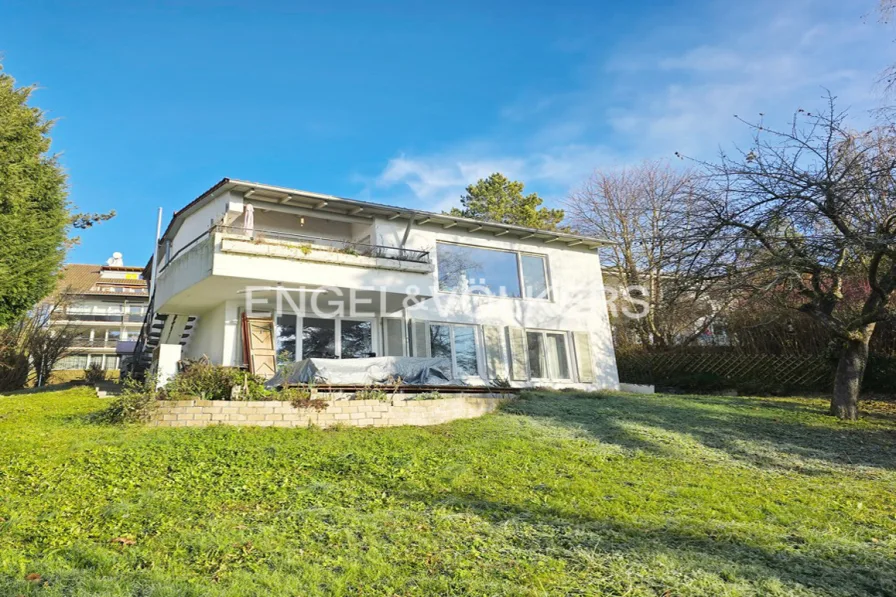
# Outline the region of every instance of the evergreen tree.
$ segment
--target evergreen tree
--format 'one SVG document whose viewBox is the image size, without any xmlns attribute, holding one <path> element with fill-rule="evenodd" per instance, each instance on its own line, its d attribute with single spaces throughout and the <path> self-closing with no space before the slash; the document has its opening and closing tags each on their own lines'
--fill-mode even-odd
<svg viewBox="0 0 896 597">
<path fill-rule="evenodd" d="M 16 87 L 13 78 L 3 72 L 0 65 L 0 240 L 0 327 L 7 325 L 25 312 L 53 290 L 57 280 L 57 273 L 65 254 L 67 230 L 71 222 L 67 201 L 66 177 L 54 156 L 49 154 L 51 140 L 49 136 L 53 123 L 46 119 L 43 112 L 27 104 L 33 87 Z"/>
<path fill-rule="evenodd" d="M 486 179 L 481 179 L 466 188 L 466 194 L 461 197 L 462 208 L 453 208 L 447 213 L 451 215 L 539 229 L 565 231 L 568 229 L 559 227 L 565 215 L 563 209 L 552 209 L 541 207 L 543 200 L 535 193 L 523 195 L 524 187 L 523 182 L 511 181 L 500 173 L 494 173 Z"/>
</svg>

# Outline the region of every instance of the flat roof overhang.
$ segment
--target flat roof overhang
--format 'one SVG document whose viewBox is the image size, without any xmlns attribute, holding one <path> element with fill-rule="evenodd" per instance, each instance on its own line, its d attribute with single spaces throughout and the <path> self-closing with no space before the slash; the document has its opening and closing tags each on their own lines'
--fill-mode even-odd
<svg viewBox="0 0 896 597">
<path fill-rule="evenodd" d="M 184 216 L 223 193 L 232 192 L 254 201 L 269 202 L 303 209 L 319 213 L 321 217 L 331 214 L 371 220 L 376 217 L 392 220 L 398 219 L 413 220 L 416 225 L 430 225 L 441 226 L 445 229 L 457 228 L 471 232 L 493 233 L 497 236 L 511 235 L 518 240 L 561 244 L 570 247 L 579 247 L 589 249 L 615 244 L 610 240 L 568 233 L 534 229 L 525 227 L 478 220 L 333 196 L 295 189 L 234 179 L 225 178 L 174 214 L 162 238 L 168 238 L 176 232 Z"/>
</svg>

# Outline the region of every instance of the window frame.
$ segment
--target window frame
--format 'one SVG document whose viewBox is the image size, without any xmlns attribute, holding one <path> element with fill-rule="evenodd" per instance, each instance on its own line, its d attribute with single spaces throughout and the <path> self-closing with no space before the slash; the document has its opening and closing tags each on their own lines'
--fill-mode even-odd
<svg viewBox="0 0 896 597">
<path fill-rule="evenodd" d="M 489 247 L 467 243 L 443 240 L 436 240 L 435 258 L 436 264 L 435 270 L 436 280 L 436 289 L 438 293 L 459 296 L 475 296 L 491 298 L 518 300 L 532 300 L 553 302 L 554 296 L 550 272 L 549 258 L 548 254 L 516 249 Z M 438 244 L 440 244 L 514 254 L 516 262 L 516 274 L 520 292 L 520 296 L 499 295 L 494 294 L 486 295 L 469 292 L 462 292 L 454 290 L 444 290 L 439 282 L 439 273 L 440 261 L 438 257 Z M 525 278 L 523 272 L 522 259 L 523 255 L 542 258 L 547 288 L 547 296 L 543 298 L 531 297 L 526 297 Z"/>
<path fill-rule="evenodd" d="M 273 317 L 275 332 L 278 326 L 277 318 L 281 316 L 292 316 L 296 318 L 295 339 L 295 362 L 303 361 L 303 331 L 306 319 L 321 319 L 334 321 L 334 352 L 336 360 L 343 360 L 342 351 L 342 321 L 365 322 L 370 324 L 371 338 L 371 352 L 379 356 L 384 352 L 380 348 L 380 331 L 377 324 L 379 317 L 355 317 L 351 316 L 341 317 L 318 317 L 289 312 L 283 312 Z M 345 360 L 354 360 L 352 357 Z"/>
<path fill-rule="evenodd" d="M 570 336 L 570 332 L 561 330 L 553 330 L 537 328 L 524 328 L 524 334 L 526 346 L 526 364 L 529 381 L 570 383 L 576 381 L 574 364 L 572 360 Z M 547 356 L 547 334 L 561 335 L 565 346 L 566 365 L 569 376 L 564 378 L 559 377 L 555 378 L 549 376 L 545 377 L 534 377 L 532 374 L 532 369 L 529 357 L 529 333 L 538 333 L 541 337 L 541 342 L 544 352 L 543 356 L 544 370 L 545 373 L 550 374 L 549 367 L 549 362 Z"/>
<path fill-rule="evenodd" d="M 425 321 L 427 327 L 426 332 L 428 345 L 428 353 L 432 356 L 432 326 L 443 326 L 448 328 L 449 332 L 449 341 L 451 372 L 452 378 L 461 380 L 480 379 L 487 379 L 483 373 L 484 367 L 483 356 L 484 342 L 481 333 L 481 325 L 472 323 L 463 323 L 436 321 Z M 472 375 L 469 374 L 459 375 L 459 370 L 457 364 L 457 355 L 455 337 L 455 327 L 472 328 L 473 334 L 476 363 L 476 373 Z"/>
<path fill-rule="evenodd" d="M 518 258 L 519 276 L 521 283 L 521 290 L 522 298 L 526 300 L 535 300 L 553 302 L 553 293 L 547 254 L 543 254 L 524 251 L 518 251 Z M 526 296 L 526 285 L 523 264 L 523 257 L 525 256 L 541 258 L 546 288 L 546 296 L 542 297 L 532 297 Z"/>
</svg>

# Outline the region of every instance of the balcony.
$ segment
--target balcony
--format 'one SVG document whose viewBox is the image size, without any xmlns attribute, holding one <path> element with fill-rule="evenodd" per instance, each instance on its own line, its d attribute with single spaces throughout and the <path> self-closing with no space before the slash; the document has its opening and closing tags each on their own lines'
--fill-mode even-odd
<svg viewBox="0 0 896 597">
<path fill-rule="evenodd" d="M 316 289 L 330 291 L 337 296 L 352 294 L 372 303 L 383 313 L 391 313 L 401 308 L 404 298 L 413 297 L 410 304 L 431 297 L 434 268 L 429 251 L 359 242 L 340 237 L 341 230 L 331 229 L 331 237 L 258 227 L 248 232 L 244 227 L 216 225 L 183 246 L 163 262 L 158 273 L 157 296 L 159 306 L 168 312 L 195 313 L 228 299 L 243 301 L 248 289 L 280 287 L 298 290 Z M 353 230 L 355 236 L 365 231 Z M 323 230 L 312 225 L 308 228 Z M 175 303 L 165 304 L 173 298 Z"/>
<path fill-rule="evenodd" d="M 99 314 L 71 312 L 67 312 L 60 318 L 63 320 L 73 322 L 128 323 L 142 323 L 145 316 L 142 314 Z"/>
<path fill-rule="evenodd" d="M 117 339 L 110 339 L 106 340 L 101 338 L 89 339 L 91 338 L 75 338 L 72 342 L 72 348 L 84 349 L 99 348 L 115 348 L 119 340 Z"/>
</svg>

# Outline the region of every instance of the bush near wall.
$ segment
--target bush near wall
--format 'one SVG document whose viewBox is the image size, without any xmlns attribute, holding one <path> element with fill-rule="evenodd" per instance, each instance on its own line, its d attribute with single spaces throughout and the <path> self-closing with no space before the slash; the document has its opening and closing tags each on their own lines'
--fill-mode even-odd
<svg viewBox="0 0 896 597">
<path fill-rule="evenodd" d="M 747 354 L 713 347 L 704 349 L 692 348 L 656 352 L 638 351 L 622 351 L 616 355 L 620 381 L 624 383 L 653 384 L 660 390 L 705 393 L 734 390 L 742 394 L 765 395 L 794 395 L 808 393 L 825 393 L 831 391 L 838 360 L 827 354 Z M 896 394 L 896 356 L 873 354 L 870 358 L 862 390 L 871 393 Z"/>
</svg>

